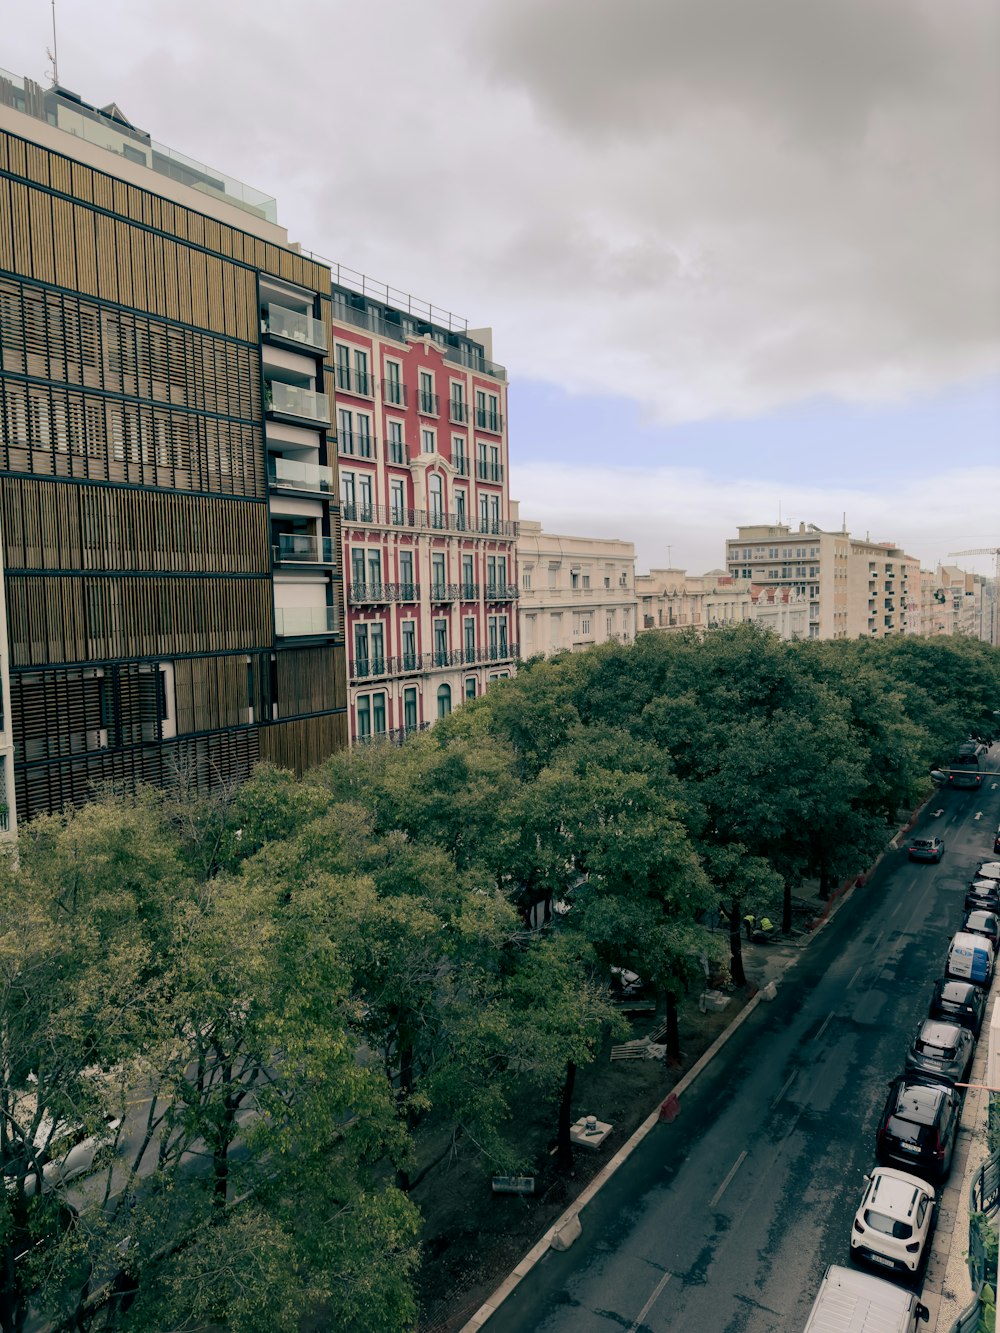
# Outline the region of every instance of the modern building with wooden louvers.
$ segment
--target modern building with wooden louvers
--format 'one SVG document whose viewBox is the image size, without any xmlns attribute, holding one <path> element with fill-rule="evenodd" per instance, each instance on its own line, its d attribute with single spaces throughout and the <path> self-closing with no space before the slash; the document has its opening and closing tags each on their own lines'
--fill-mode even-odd
<svg viewBox="0 0 1000 1333">
<path fill-rule="evenodd" d="M 205 792 L 244 778 L 259 759 L 302 771 L 347 743 L 337 464 L 331 424 L 330 269 L 297 252 L 277 223 L 274 200 L 152 141 L 115 107 L 93 108 L 69 92 L 0 74 L 0 546 L 4 599 L 0 607 L 0 827 L 85 801 L 100 789 L 149 783 Z"/>
</svg>

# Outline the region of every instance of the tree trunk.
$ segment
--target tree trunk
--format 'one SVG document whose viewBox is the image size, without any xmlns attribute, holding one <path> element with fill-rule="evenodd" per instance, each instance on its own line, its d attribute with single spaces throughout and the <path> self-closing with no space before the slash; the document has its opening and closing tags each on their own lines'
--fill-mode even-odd
<svg viewBox="0 0 1000 1333">
<path fill-rule="evenodd" d="M 573 1153 L 570 1132 L 572 1124 L 572 1102 L 576 1073 L 576 1064 L 572 1061 L 568 1061 L 560 1102 L 558 1124 L 556 1166 L 561 1171 L 568 1171 L 572 1169 L 573 1161 Z"/>
<path fill-rule="evenodd" d="M 673 992 L 668 990 L 665 997 L 667 1030 L 666 1035 L 666 1050 L 667 1058 L 673 1063 L 679 1063 L 681 1058 L 679 1035 L 679 1022 L 676 998 Z"/>
<path fill-rule="evenodd" d="M 788 936 L 791 932 L 792 926 L 792 898 L 791 885 L 790 881 L 786 879 L 784 886 L 782 912 L 782 933 Z"/>
<path fill-rule="evenodd" d="M 741 987 L 746 986 L 747 982 L 742 959 L 741 912 L 740 900 L 734 897 L 731 903 L 729 930 L 731 958 L 730 967 L 731 977 L 734 985 Z"/>
<path fill-rule="evenodd" d="M 819 869 L 820 873 L 819 878 L 819 896 L 822 901 L 827 901 L 830 896 L 831 888 L 827 857 L 823 853 L 820 858 Z"/>
<path fill-rule="evenodd" d="M 411 1097 L 414 1074 L 414 1053 L 412 1044 L 408 1042 L 400 1049 L 399 1068 L 399 1087 L 397 1093 L 397 1106 L 409 1132 L 414 1128 L 416 1118 L 411 1101 Z M 405 1168 L 398 1168 L 396 1174 L 396 1186 L 406 1194 L 414 1186 L 409 1173 Z"/>
</svg>

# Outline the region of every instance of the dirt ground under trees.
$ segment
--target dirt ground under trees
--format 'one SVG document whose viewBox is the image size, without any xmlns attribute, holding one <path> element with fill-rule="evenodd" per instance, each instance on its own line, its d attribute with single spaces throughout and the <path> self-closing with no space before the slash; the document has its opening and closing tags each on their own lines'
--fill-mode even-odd
<svg viewBox="0 0 1000 1333">
<path fill-rule="evenodd" d="M 412 1197 L 423 1213 L 423 1260 L 418 1285 L 421 1311 L 419 1333 L 456 1333 L 550 1225 L 735 1018 L 755 989 L 755 964 L 770 945 L 743 946 L 749 984 L 746 990 L 723 986 L 731 1001 L 723 1011 L 701 1013 L 699 1006 L 700 991 L 693 991 L 679 1006 L 682 1060 L 676 1067 L 659 1060 L 610 1061 L 610 1040 L 592 1065 L 578 1071 L 573 1102 L 574 1119 L 588 1113 L 614 1125 L 612 1133 L 596 1154 L 577 1150 L 572 1174 L 562 1175 L 555 1170 L 553 1154 L 557 1105 L 527 1099 L 514 1109 L 527 1156 L 534 1163 L 535 1195 L 493 1195 L 491 1173 L 472 1143 L 462 1143 L 413 1190 Z M 447 1148 L 446 1132 L 429 1125 L 419 1144 L 417 1169 Z M 792 936 L 801 936 L 817 916 L 817 900 L 795 899 Z M 662 1019 L 662 1013 L 633 1016 L 631 1038 L 645 1037 Z"/>
</svg>

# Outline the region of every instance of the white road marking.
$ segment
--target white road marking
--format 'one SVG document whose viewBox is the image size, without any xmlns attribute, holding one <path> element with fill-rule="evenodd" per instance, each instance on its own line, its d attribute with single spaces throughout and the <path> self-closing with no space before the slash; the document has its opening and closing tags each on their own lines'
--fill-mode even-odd
<svg viewBox="0 0 1000 1333">
<path fill-rule="evenodd" d="M 796 1073 L 794 1071 L 788 1078 L 783 1086 L 770 1105 L 772 1111 L 782 1099 L 796 1077 Z"/>
<path fill-rule="evenodd" d="M 817 1033 L 817 1041 L 822 1037 L 833 1017 L 833 1011 L 830 1011 Z"/>
<path fill-rule="evenodd" d="M 974 816 L 974 820 L 976 821 L 980 820 L 983 816 L 983 812 L 978 810 Z"/>
<path fill-rule="evenodd" d="M 859 976 L 862 970 L 863 965 L 859 965 L 855 972 L 851 978 L 848 984 L 848 990 L 852 987 Z"/>
<path fill-rule="evenodd" d="M 709 1205 L 710 1209 L 715 1207 L 726 1189 L 731 1182 L 739 1168 L 748 1155 L 746 1150 L 743 1150 L 710 1201 Z"/>
<path fill-rule="evenodd" d="M 885 933 L 884 931 L 880 931 L 873 944 L 872 949 L 873 952 L 877 952 L 880 946 Z"/>
<path fill-rule="evenodd" d="M 941 816 L 944 812 L 943 808 L 930 813 L 935 817 Z"/>
<path fill-rule="evenodd" d="M 646 1316 L 672 1276 L 672 1273 L 666 1272 L 654 1290 L 649 1299 L 637 1316 L 635 1320 L 629 1327 L 627 1333 L 635 1333 L 643 1322 Z"/>
<path fill-rule="evenodd" d="M 902 906 L 903 900 L 899 899 L 890 915 L 890 920 L 896 915 Z"/>
</svg>

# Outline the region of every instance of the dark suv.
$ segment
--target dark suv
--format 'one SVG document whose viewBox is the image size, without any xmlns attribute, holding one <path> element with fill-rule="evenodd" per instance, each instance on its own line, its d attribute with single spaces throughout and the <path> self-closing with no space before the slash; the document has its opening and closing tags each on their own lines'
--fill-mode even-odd
<svg viewBox="0 0 1000 1333">
<path fill-rule="evenodd" d="M 966 891 L 964 906 L 965 911 L 984 910 L 1000 915 L 1000 881 L 988 879 L 975 879 Z"/>
<path fill-rule="evenodd" d="M 967 981 L 943 978 L 935 982 L 929 1013 L 929 1017 L 962 1024 L 978 1039 L 982 1025 L 987 1001 L 987 991 Z"/>
<path fill-rule="evenodd" d="M 954 1152 L 961 1110 L 961 1094 L 956 1090 L 930 1077 L 916 1073 L 906 1073 L 895 1078 L 889 1085 L 889 1094 L 877 1132 L 876 1153 L 881 1164 L 898 1164 L 919 1175 L 940 1182 L 948 1176 Z"/>
</svg>

